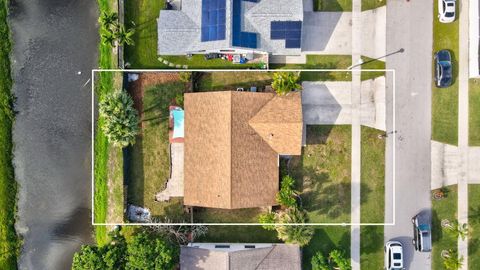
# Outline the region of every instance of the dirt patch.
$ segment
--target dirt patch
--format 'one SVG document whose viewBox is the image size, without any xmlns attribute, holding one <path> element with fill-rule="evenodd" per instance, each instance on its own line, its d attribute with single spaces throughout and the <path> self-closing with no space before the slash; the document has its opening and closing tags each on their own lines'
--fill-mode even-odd
<svg viewBox="0 0 480 270">
<path fill-rule="evenodd" d="M 178 81 L 180 80 L 179 73 L 167 72 L 147 72 L 143 73 L 140 73 L 138 80 L 128 83 L 127 90 L 133 98 L 134 102 L 135 109 L 139 112 L 140 122 L 140 128 L 143 129 L 143 100 L 145 88 L 154 85 L 161 84 Z"/>
</svg>

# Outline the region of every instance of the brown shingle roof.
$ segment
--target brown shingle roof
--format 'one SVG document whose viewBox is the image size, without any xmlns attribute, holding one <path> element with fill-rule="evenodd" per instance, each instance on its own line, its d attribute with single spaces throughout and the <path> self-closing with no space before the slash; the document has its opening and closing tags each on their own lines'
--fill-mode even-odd
<svg viewBox="0 0 480 270">
<path fill-rule="evenodd" d="M 275 196 L 279 187 L 278 154 L 259 133 L 274 132 L 281 138 L 292 139 L 298 131 L 290 131 L 291 127 L 297 129 L 296 123 L 288 123 L 283 131 L 283 124 L 277 123 L 263 128 L 264 122 L 253 125 L 261 132 L 256 131 L 248 122 L 267 106 L 271 102 L 273 103 L 266 108 L 267 120 L 271 119 L 269 115 L 280 111 L 273 107 L 288 105 L 292 102 L 282 98 L 277 100 L 272 93 L 232 92 L 206 92 L 202 93 L 187 93 L 184 100 L 185 114 L 185 158 L 184 201 L 185 205 L 231 209 L 276 205 Z M 292 150 L 294 143 L 288 143 L 289 148 L 277 148 L 283 150 Z M 301 144 L 301 125 L 298 137 L 298 148 Z M 293 106 L 290 112 L 299 107 L 299 113 L 301 119 L 301 107 Z M 289 120 L 286 114 L 281 118 Z"/>
<path fill-rule="evenodd" d="M 301 146 L 303 123 L 302 115 L 301 98 L 300 92 L 293 92 L 285 96 L 276 96 L 265 105 L 249 122 L 249 123 L 260 136 L 279 154 L 294 155 L 301 155 Z"/>
</svg>

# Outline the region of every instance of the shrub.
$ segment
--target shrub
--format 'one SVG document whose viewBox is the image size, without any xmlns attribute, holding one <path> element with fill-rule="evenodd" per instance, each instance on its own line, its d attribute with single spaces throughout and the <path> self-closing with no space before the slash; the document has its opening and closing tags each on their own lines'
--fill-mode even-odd
<svg viewBox="0 0 480 270">
<path fill-rule="evenodd" d="M 331 270 L 331 268 L 327 260 L 323 255 L 321 252 L 317 252 L 312 258 L 311 260 L 312 270 Z"/>
<path fill-rule="evenodd" d="M 297 82 L 299 78 L 299 73 L 289 72 L 274 72 L 273 77 L 272 88 L 275 90 L 278 95 L 285 95 L 292 91 L 296 89 L 301 89 L 301 85 L 297 83 Z"/>
<path fill-rule="evenodd" d="M 314 231 L 312 226 L 299 225 L 301 226 L 283 225 L 277 225 L 276 228 L 278 234 L 278 238 L 286 242 L 286 243 L 297 244 L 300 246 L 304 246 L 308 244 L 313 236 Z M 296 208 L 290 208 L 280 214 L 279 215 L 279 223 L 287 224 L 298 223 L 306 223 L 307 218 L 305 212 Z"/>
<path fill-rule="evenodd" d="M 179 72 L 179 77 L 180 81 L 186 83 L 190 82 L 190 81 L 192 77 L 192 72 Z"/>
<path fill-rule="evenodd" d="M 82 246 L 80 252 L 76 253 L 73 258 L 72 270 L 101 270 L 105 269 L 105 264 L 102 257 L 102 252 L 98 247 L 92 246 Z"/>
<path fill-rule="evenodd" d="M 183 107 L 184 103 L 184 94 L 182 93 L 178 93 L 175 97 L 175 101 L 176 105 Z"/>
<path fill-rule="evenodd" d="M 277 194 L 276 199 L 279 204 L 288 207 L 295 207 L 296 205 L 296 191 L 294 190 L 295 180 L 295 179 L 288 175 L 287 175 L 282 178 L 280 191 Z"/>
<path fill-rule="evenodd" d="M 276 223 L 276 217 L 274 213 L 270 212 L 268 213 L 263 213 L 259 215 L 258 219 L 259 223 Z M 262 225 L 262 229 L 263 228 L 267 230 L 275 230 L 275 225 Z"/>
<path fill-rule="evenodd" d="M 139 121 L 138 114 L 133 105 L 133 100 L 126 92 L 122 90 L 104 96 L 104 97 L 100 102 L 99 107 L 100 117 L 104 118 L 104 123 L 101 128 L 107 138 L 114 146 L 121 147 L 125 147 L 135 143 L 135 138 L 139 131 L 139 126 L 138 128 Z"/>
<path fill-rule="evenodd" d="M 334 250 L 330 252 L 329 256 L 330 260 L 334 263 L 337 269 L 342 270 L 351 270 L 351 265 L 350 260 L 346 259 L 343 252 L 339 250 Z"/>
</svg>

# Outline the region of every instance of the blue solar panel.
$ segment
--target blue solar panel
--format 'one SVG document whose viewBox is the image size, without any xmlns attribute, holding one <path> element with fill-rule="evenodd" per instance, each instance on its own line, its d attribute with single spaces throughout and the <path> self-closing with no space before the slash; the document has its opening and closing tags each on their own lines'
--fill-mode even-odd
<svg viewBox="0 0 480 270">
<path fill-rule="evenodd" d="M 226 22 L 226 0 L 202 0 L 202 12 L 201 39 L 202 42 L 206 41 L 225 40 Z"/>
<path fill-rule="evenodd" d="M 271 39 L 276 40 L 285 39 L 285 48 L 301 48 L 301 31 L 302 21 L 271 21 Z"/>
<path fill-rule="evenodd" d="M 259 0 L 233 0 L 232 5 L 233 14 L 232 19 L 232 45 L 235 46 L 249 48 L 257 48 L 257 34 L 250 32 L 244 32 L 241 30 L 242 18 L 241 13 L 242 15 L 241 8 L 241 1 L 246 1 L 251 2 L 258 3 Z"/>
</svg>

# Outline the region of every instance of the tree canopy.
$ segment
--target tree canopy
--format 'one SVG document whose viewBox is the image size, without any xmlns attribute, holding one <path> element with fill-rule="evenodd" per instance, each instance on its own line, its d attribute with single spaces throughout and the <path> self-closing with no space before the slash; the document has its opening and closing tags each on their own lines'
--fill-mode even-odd
<svg viewBox="0 0 480 270">
<path fill-rule="evenodd" d="M 137 111 L 135 110 L 133 101 L 129 94 L 126 91 L 122 90 L 120 91 L 116 91 L 105 96 L 100 102 L 99 108 L 100 116 L 103 118 L 102 129 L 108 139 L 114 146 L 123 147 L 134 144 L 135 138 L 139 131 L 139 119 Z"/>
<path fill-rule="evenodd" d="M 299 78 L 299 74 L 298 73 L 290 72 L 276 72 L 274 73 L 273 74 L 273 78 L 272 87 L 276 92 L 279 95 L 285 95 L 292 91 L 296 89 L 302 89 L 301 85 L 297 83 L 297 82 Z"/>
</svg>

